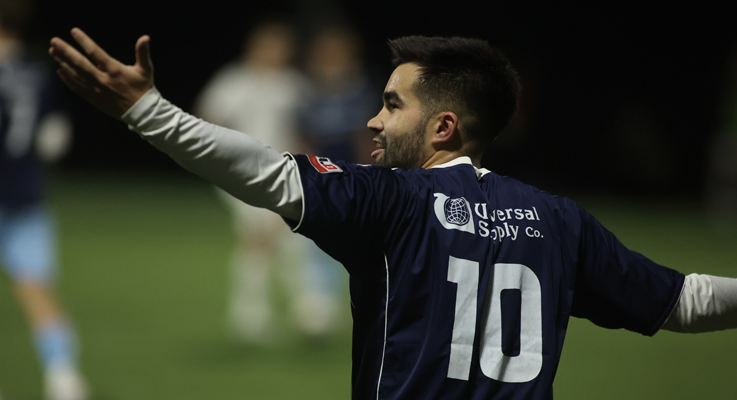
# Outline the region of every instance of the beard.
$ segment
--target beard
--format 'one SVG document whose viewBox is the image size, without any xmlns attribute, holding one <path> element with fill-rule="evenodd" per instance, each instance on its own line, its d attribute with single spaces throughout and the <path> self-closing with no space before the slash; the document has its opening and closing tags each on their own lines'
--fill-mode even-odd
<svg viewBox="0 0 737 400">
<path fill-rule="evenodd" d="M 422 151 L 424 143 L 424 134 L 426 123 L 421 122 L 415 126 L 412 131 L 404 134 L 394 135 L 388 141 L 386 134 L 379 136 L 380 147 L 384 149 L 383 153 L 378 157 L 375 163 L 377 165 L 392 168 L 410 169 L 421 167 L 424 161 Z"/>
</svg>

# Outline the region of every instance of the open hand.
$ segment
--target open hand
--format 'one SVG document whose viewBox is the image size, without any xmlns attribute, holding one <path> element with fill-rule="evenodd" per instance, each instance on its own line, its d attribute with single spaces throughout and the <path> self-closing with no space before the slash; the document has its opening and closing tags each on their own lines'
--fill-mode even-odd
<svg viewBox="0 0 737 400">
<path fill-rule="evenodd" d="M 72 28 L 71 35 L 89 57 L 89 59 L 65 41 L 57 37 L 51 39 L 49 53 L 60 65 L 56 72 L 64 83 L 74 92 L 94 106 L 107 114 L 119 119 L 127 110 L 153 86 L 153 66 L 150 56 L 150 37 L 146 35 L 139 38 L 135 46 L 136 56 L 136 63 L 132 65 L 125 65 L 110 56 L 79 28 Z"/>
</svg>

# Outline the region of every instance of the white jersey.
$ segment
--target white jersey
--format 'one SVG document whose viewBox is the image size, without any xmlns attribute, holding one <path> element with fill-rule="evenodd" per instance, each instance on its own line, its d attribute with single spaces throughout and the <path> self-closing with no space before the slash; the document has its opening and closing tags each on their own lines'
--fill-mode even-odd
<svg viewBox="0 0 737 400">
<path fill-rule="evenodd" d="M 297 150 L 297 112 L 303 102 L 305 93 L 305 82 L 300 73 L 294 69 L 269 70 L 250 67 L 242 64 L 231 63 L 227 65 L 217 72 L 206 86 L 196 103 L 195 112 L 205 120 L 237 131 L 246 133 L 280 152 Z"/>
</svg>

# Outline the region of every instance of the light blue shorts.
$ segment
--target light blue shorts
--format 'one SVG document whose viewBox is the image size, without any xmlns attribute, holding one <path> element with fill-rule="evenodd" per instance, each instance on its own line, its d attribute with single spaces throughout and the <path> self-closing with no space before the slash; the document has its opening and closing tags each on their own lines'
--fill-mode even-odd
<svg viewBox="0 0 737 400">
<path fill-rule="evenodd" d="M 33 205 L 15 208 L 0 206 L 0 264 L 14 281 L 33 282 L 48 284 L 53 282 L 56 270 L 56 249 L 54 229 L 54 224 L 50 215 L 42 204 Z"/>
</svg>

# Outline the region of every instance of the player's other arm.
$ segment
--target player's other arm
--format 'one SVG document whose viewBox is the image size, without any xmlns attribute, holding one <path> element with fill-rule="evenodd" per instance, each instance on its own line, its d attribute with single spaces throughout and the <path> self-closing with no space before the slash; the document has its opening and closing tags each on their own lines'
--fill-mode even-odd
<svg viewBox="0 0 737 400">
<path fill-rule="evenodd" d="M 680 298 L 662 329 L 676 332 L 689 333 L 695 333 L 706 332 L 737 328 L 737 279 L 733 279 L 706 275 L 691 274 L 686 277 Z"/>
<path fill-rule="evenodd" d="M 662 329 L 678 332 L 705 332 L 737 328 L 737 279 L 692 274 L 686 277 L 679 272 L 657 264 L 644 256 L 628 249 L 610 232 L 603 227 L 594 217 L 579 207 L 574 206 L 570 209 L 576 209 L 580 223 L 570 224 L 574 227 L 580 227 L 580 231 L 575 235 L 577 239 L 578 265 L 572 315 L 589 319 L 598 325 L 610 328 L 624 328 L 650 336 Z"/>
<path fill-rule="evenodd" d="M 108 55 L 83 32 L 75 27 L 71 35 L 88 55 L 90 60 L 60 38 L 52 38 L 49 53 L 61 66 L 56 72 L 67 86 L 94 106 L 109 115 L 122 120 L 145 139 L 170 156 L 182 166 L 221 187 L 236 197 L 254 206 L 268 208 L 284 217 L 295 221 L 300 219 L 302 204 L 301 186 L 295 162 L 290 158 L 286 158 L 245 134 L 207 123 L 184 112 L 161 97 L 153 85 L 153 67 L 149 54 L 149 36 L 141 36 L 136 45 L 136 64 L 124 65 Z"/>
</svg>

